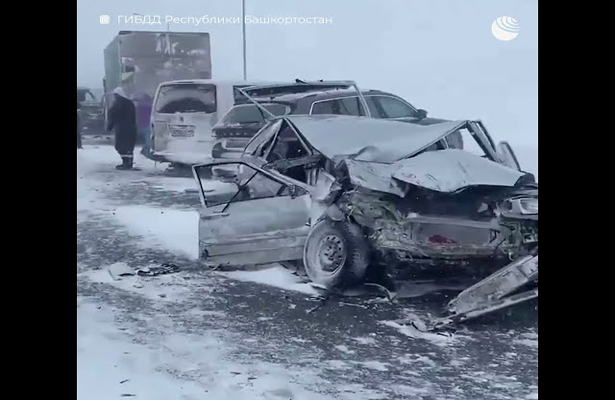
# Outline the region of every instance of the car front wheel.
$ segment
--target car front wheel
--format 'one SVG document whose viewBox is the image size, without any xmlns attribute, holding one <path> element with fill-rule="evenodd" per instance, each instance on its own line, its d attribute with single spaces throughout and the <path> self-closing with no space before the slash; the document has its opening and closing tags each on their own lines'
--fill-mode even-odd
<svg viewBox="0 0 615 400">
<path fill-rule="evenodd" d="M 308 236 L 304 250 L 304 262 L 306 274 L 314 283 L 329 288 L 354 285 L 364 280 L 366 275 L 369 263 L 369 248 L 368 243 L 359 226 L 348 221 L 333 221 L 329 219 L 323 219 L 315 225 Z"/>
</svg>

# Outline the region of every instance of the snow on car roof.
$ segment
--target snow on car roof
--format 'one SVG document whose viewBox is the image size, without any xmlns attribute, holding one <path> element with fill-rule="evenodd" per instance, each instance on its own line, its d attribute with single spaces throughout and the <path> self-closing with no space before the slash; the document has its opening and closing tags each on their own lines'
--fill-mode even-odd
<svg viewBox="0 0 615 400">
<path fill-rule="evenodd" d="M 283 117 L 291 122 L 312 146 L 328 158 L 334 159 L 352 157 L 360 161 L 369 161 L 389 164 L 417 153 L 435 143 L 452 132 L 462 127 L 468 121 L 449 121 L 425 126 L 404 122 L 354 116 L 328 115 L 288 115 Z"/>
</svg>

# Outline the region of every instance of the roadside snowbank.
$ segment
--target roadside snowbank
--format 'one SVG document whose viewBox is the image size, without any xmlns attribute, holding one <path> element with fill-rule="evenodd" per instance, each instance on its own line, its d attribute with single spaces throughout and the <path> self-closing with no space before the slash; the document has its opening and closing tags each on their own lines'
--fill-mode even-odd
<svg viewBox="0 0 615 400">
<path fill-rule="evenodd" d="M 197 211 L 176 210 L 172 209 L 143 206 L 123 206 L 115 209 L 113 216 L 118 222 L 126 227 L 130 235 L 138 236 L 143 239 L 142 245 L 146 247 L 163 247 L 172 252 L 194 259 L 198 259 L 198 224 L 199 216 Z"/>
</svg>

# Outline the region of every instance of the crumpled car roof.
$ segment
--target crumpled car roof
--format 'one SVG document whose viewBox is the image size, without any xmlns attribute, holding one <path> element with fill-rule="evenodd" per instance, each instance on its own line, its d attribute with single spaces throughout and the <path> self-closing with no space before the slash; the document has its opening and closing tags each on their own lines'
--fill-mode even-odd
<svg viewBox="0 0 615 400">
<path fill-rule="evenodd" d="M 440 140 L 447 135 L 462 127 L 468 121 L 449 121 L 426 126 L 397 121 L 385 120 L 365 117 L 332 115 L 288 115 L 283 117 L 290 121 L 312 146 L 326 157 L 335 160 L 350 158 L 357 160 L 389 164 L 393 163 L 404 158 L 410 157 Z"/>
</svg>

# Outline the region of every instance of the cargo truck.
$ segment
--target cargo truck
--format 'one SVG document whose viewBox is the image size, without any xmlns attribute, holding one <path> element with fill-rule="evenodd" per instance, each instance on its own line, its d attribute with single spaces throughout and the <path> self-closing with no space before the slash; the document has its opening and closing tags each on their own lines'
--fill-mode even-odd
<svg viewBox="0 0 615 400">
<path fill-rule="evenodd" d="M 113 100 L 112 91 L 120 86 L 134 102 L 137 111 L 138 137 L 144 144 L 142 152 L 146 157 L 154 159 L 150 146 L 151 136 L 151 120 L 152 102 L 158 86 L 164 82 L 181 79 L 211 79 L 212 75 L 210 43 L 210 33 L 198 32 L 120 31 L 104 50 L 104 69 L 105 75 L 103 80 L 104 94 L 102 103 L 106 123 L 108 110 Z"/>
</svg>

